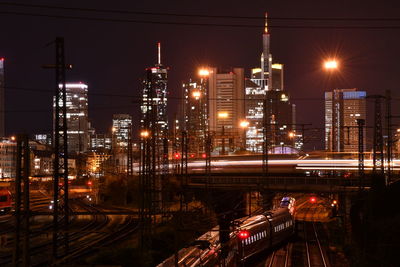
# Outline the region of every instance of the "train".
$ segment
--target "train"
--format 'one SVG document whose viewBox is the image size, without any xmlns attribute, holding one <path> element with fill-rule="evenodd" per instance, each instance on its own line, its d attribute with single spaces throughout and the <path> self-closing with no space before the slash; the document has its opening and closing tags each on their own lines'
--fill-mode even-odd
<svg viewBox="0 0 400 267">
<path fill-rule="evenodd" d="M 178 266 L 193 267 L 201 266 L 206 267 L 212 267 L 219 266 L 223 257 L 224 266 L 228 267 L 243 266 L 248 259 L 257 254 L 272 248 L 286 241 L 294 234 L 296 229 L 294 216 L 295 208 L 295 199 L 292 197 L 283 197 L 278 208 L 253 216 L 237 219 L 231 222 L 231 227 L 229 239 L 226 243 L 220 244 L 218 234 L 219 228 L 218 226 L 206 233 L 186 247 L 180 256 L 179 262 Z M 164 267 L 175 266 L 175 258 L 172 256 L 161 263 L 156 267 Z"/>
<path fill-rule="evenodd" d="M 274 210 L 268 211 L 260 215 L 253 216 L 245 220 L 235 231 L 232 239 L 234 243 L 234 248 L 237 252 L 237 256 L 236 262 L 243 262 L 252 256 L 260 252 L 271 248 L 285 241 L 295 233 L 295 220 L 288 207 L 280 207 Z"/>
<path fill-rule="evenodd" d="M 12 209 L 12 196 L 10 191 L 6 189 L 0 189 L 0 214 L 5 214 L 11 211 Z"/>
</svg>

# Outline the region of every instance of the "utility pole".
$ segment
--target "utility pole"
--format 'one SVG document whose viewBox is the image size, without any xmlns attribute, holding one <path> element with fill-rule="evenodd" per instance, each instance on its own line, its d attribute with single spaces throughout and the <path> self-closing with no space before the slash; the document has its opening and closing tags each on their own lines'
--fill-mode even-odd
<svg viewBox="0 0 400 267">
<path fill-rule="evenodd" d="M 367 97 L 374 99 L 375 110 L 374 111 L 375 116 L 374 121 L 375 128 L 374 128 L 373 151 L 373 180 L 374 178 L 373 185 L 379 188 L 385 185 L 384 176 L 384 163 L 383 140 L 382 124 L 381 105 L 381 100 L 386 97 L 379 95 L 372 95 Z"/>
<path fill-rule="evenodd" d="M 56 55 L 55 53 L 56 59 L 55 65 L 45 65 L 44 68 L 50 68 L 55 69 L 55 115 L 53 145 L 54 143 L 53 184 L 53 239 L 52 250 L 53 262 L 56 262 L 59 255 L 58 250 L 61 246 L 60 242 L 63 241 L 64 249 L 64 253 L 67 254 L 69 250 L 69 236 L 68 232 L 69 224 L 68 186 L 68 141 L 67 132 L 66 99 L 66 78 L 65 71 L 73 66 L 65 64 L 64 41 L 63 37 L 57 37 L 55 41 Z M 59 228 L 60 215 L 63 215 L 64 233 L 60 233 Z"/>
<path fill-rule="evenodd" d="M 263 169 L 263 185 L 266 181 L 267 183 L 268 175 L 268 157 L 269 147 L 268 140 L 269 142 L 268 135 L 268 126 L 270 125 L 267 116 L 268 116 L 267 107 L 267 99 L 265 98 L 263 102 L 263 159 L 263 165 L 262 163 Z"/>
<path fill-rule="evenodd" d="M 188 145 L 189 141 L 188 138 L 187 131 L 183 130 L 181 134 L 181 178 L 180 199 L 180 211 L 182 211 L 184 195 L 186 193 L 184 192 L 187 185 L 188 165 Z"/>
<path fill-rule="evenodd" d="M 128 138 L 127 155 L 127 175 L 130 179 L 133 175 L 133 160 L 132 135 L 132 125 L 129 125 L 128 132 Z"/>
<path fill-rule="evenodd" d="M 26 267 L 30 266 L 30 249 L 29 245 L 30 229 L 30 204 L 29 187 L 30 165 L 30 157 L 29 140 L 27 135 L 17 135 L 16 142 L 17 142 L 16 169 L 15 192 L 15 229 L 13 259 L 13 266 L 19 267 L 22 259 L 22 266 Z M 23 236 L 22 249 L 22 256 L 21 253 L 21 231 Z M 22 183 L 23 185 L 23 191 L 22 188 Z"/>
<path fill-rule="evenodd" d="M 391 119 L 392 119 L 391 106 L 391 92 L 390 90 L 386 90 L 386 106 L 387 132 L 387 150 L 386 148 L 387 156 L 387 179 L 386 183 L 389 184 L 391 180 L 391 174 L 392 154 L 392 142 L 393 144 L 392 137 L 392 132 L 391 128 L 392 124 Z"/>
<path fill-rule="evenodd" d="M 363 186 L 364 180 L 364 130 L 365 120 L 363 119 L 357 119 L 358 129 L 358 164 L 359 184 L 359 189 L 360 191 L 363 189 L 364 185 Z"/>
</svg>

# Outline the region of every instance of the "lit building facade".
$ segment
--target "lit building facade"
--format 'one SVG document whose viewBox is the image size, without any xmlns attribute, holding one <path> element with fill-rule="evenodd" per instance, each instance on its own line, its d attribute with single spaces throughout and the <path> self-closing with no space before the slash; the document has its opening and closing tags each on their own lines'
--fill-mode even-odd
<svg viewBox="0 0 400 267">
<path fill-rule="evenodd" d="M 131 115 L 127 114 L 115 114 L 113 115 L 112 132 L 112 138 L 113 146 L 115 146 L 115 149 L 119 150 L 128 148 L 128 143 L 130 139 L 131 141 L 132 135 L 132 119 Z M 106 146 L 106 139 L 104 139 L 104 146 Z"/>
<path fill-rule="evenodd" d="M 52 138 L 51 134 L 35 134 L 34 136 L 34 140 L 42 144 L 51 146 L 52 144 Z"/>
<path fill-rule="evenodd" d="M 190 81 L 183 84 L 184 100 L 184 129 L 187 133 L 188 139 L 188 152 L 194 155 L 199 156 L 200 154 L 205 152 L 205 136 L 208 129 L 207 102 L 207 88 L 205 79 L 202 79 L 198 82 Z"/>
<path fill-rule="evenodd" d="M 336 89 L 329 92 L 325 92 L 325 149 L 334 152 L 358 152 L 358 138 L 357 119 L 366 119 L 366 91 L 359 91 L 355 88 L 352 89 Z M 364 131 L 364 145 L 366 136 Z"/>
<path fill-rule="evenodd" d="M 245 92 L 244 68 L 234 68 L 231 70 L 226 71 L 215 68 L 209 68 L 208 84 L 209 114 L 209 124 L 210 130 L 214 135 L 214 147 L 222 150 L 223 142 L 225 152 L 231 151 L 232 152 L 240 147 L 243 137 L 242 130 L 239 125 L 241 121 L 245 118 L 244 96 Z"/>
<path fill-rule="evenodd" d="M 8 180 L 11 178 L 15 178 L 16 171 L 15 166 L 16 168 L 16 144 L 15 140 L 11 140 L 10 138 L 1 138 L 0 141 L 0 180 Z"/>
<path fill-rule="evenodd" d="M 83 83 L 66 83 L 66 96 L 67 120 L 68 152 L 71 153 L 77 153 L 86 152 L 88 148 L 89 140 L 89 135 L 88 131 L 89 127 L 88 114 L 88 86 Z M 63 105 L 62 100 L 60 100 L 59 106 L 62 107 Z M 53 119 L 55 116 L 55 102 L 54 105 L 54 112 Z"/>
<path fill-rule="evenodd" d="M 89 150 L 92 151 L 99 151 L 103 150 L 110 151 L 112 148 L 112 139 L 111 135 L 107 134 L 91 134 L 90 137 Z"/>
</svg>

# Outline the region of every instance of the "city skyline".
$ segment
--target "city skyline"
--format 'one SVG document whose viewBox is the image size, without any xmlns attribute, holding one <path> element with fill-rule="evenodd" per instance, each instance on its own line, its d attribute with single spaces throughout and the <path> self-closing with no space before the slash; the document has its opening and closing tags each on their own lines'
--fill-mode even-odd
<svg viewBox="0 0 400 267">
<path fill-rule="evenodd" d="M 388 53 L 395 41 L 386 50 L 373 48 L 382 44 L 375 39 L 368 45 L 359 45 L 365 37 L 367 29 L 356 30 L 355 36 L 350 36 L 351 30 L 330 29 L 318 36 L 316 40 L 311 38 L 313 31 L 322 31 L 308 28 L 298 30 L 278 28 L 283 24 L 274 19 L 280 17 L 316 17 L 313 12 L 292 11 L 286 15 L 277 4 L 262 8 L 247 8 L 242 12 L 261 20 L 253 20 L 260 28 L 239 29 L 197 26 L 196 31 L 189 31 L 186 27 L 163 25 L 159 26 L 143 25 L 145 29 L 152 29 L 151 34 L 138 40 L 137 44 L 140 48 L 130 48 L 119 41 L 120 49 L 103 50 L 110 52 L 88 51 L 89 45 L 81 46 L 76 37 L 88 38 L 96 37 L 90 34 L 86 36 L 77 28 L 78 24 L 73 21 L 55 20 L 66 37 L 66 46 L 67 62 L 73 64 L 73 69 L 67 73 L 67 81 L 84 79 L 91 89 L 90 97 L 89 114 L 93 125 L 99 133 L 108 131 L 112 113 L 130 113 L 136 121 L 140 116 L 136 99 L 128 96 L 139 96 L 141 88 L 140 80 L 144 67 L 156 62 L 154 43 L 161 40 L 169 72 L 169 121 L 173 115 L 181 96 L 181 81 L 193 77 L 199 66 L 244 67 L 247 78 L 251 68 L 259 62 L 261 47 L 260 37 L 264 25 L 262 18 L 267 10 L 271 20 L 268 31 L 273 35 L 271 46 L 276 61 L 285 64 L 285 88 L 291 95 L 292 101 L 296 106 L 298 123 L 313 123 L 313 127 L 323 127 L 323 93 L 334 88 L 362 88 L 369 93 L 383 93 L 384 89 L 392 89 L 395 99 L 396 95 L 392 72 L 379 72 L 375 79 L 365 81 L 360 78 L 376 70 L 369 65 L 385 60 L 394 69 L 394 61 L 388 60 Z M 6 92 L 6 122 L 8 134 L 20 132 L 39 133 L 51 130 L 50 102 L 53 86 L 52 73 L 40 69 L 40 64 L 53 62 L 51 48 L 41 48 L 37 55 L 28 57 L 22 47 L 14 44 L 13 37 L 4 42 L 4 48 L 0 49 L 0 55 L 5 58 Z M 335 77 L 330 77 L 320 68 L 324 58 L 335 54 L 341 62 L 340 74 Z M 190 33 L 195 40 L 206 34 L 214 41 L 207 43 L 190 42 L 182 47 L 172 36 L 183 38 Z M 45 26 L 49 30 L 39 34 L 34 43 L 34 50 L 54 38 L 50 26 Z M 230 9 L 224 9 L 218 4 L 214 15 L 232 14 L 237 17 L 241 14 L 234 4 Z M 114 36 L 118 36 L 127 25 L 115 25 L 106 23 L 104 26 L 107 33 L 109 28 L 118 29 Z M 53 21 L 52 19 L 26 18 L 21 16 L 21 21 L 29 21 L 36 25 L 43 25 L 43 21 Z M 216 42 L 222 38 L 231 40 L 239 33 L 243 34 L 244 42 Z M 30 111 L 43 116 L 43 120 L 32 122 Z M 323 16 L 334 17 L 336 5 L 332 5 L 332 11 L 324 11 Z M 32 59 L 22 68 L 20 63 L 27 59 L 15 54 L 17 50 L 25 57 Z M 366 5 L 357 13 L 359 18 L 372 7 Z M 385 30 L 376 30 L 375 36 L 382 37 L 386 36 Z M 99 22 L 84 22 L 78 25 L 89 27 Z M 376 16 L 385 11 L 385 6 L 381 6 L 376 12 Z M 197 13 L 183 8 L 176 10 L 184 13 Z M 97 67 L 96 61 L 104 62 L 102 70 Z M 16 78 L 22 73 L 27 76 L 23 81 Z M 127 53 L 127 61 L 121 57 L 123 52 Z M 366 56 L 361 56 L 361 52 L 371 52 Z M 33 104 L 27 99 L 38 99 Z M 17 23 L 14 28 L 18 30 L 21 25 Z M 121 35 L 115 40 L 122 40 Z M 312 111 L 321 110 L 320 114 Z M 133 60 L 132 55 L 139 56 Z M 135 30 L 141 27 L 134 25 Z M 50 92 L 37 92 L 41 90 Z M 205 11 L 199 10 L 199 14 Z"/>
</svg>

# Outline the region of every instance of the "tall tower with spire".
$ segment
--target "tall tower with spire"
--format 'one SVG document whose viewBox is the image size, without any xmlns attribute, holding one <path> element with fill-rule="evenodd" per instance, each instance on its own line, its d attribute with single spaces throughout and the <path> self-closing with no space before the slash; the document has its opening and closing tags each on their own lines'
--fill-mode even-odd
<svg viewBox="0 0 400 267">
<path fill-rule="evenodd" d="M 159 41 L 157 44 L 157 63 L 152 67 L 146 68 L 145 77 L 143 81 L 143 95 L 141 108 L 142 114 L 141 125 L 142 123 L 142 128 L 149 129 L 155 129 L 159 138 L 167 137 L 168 132 L 167 105 L 167 68 L 161 64 L 161 45 Z"/>
<path fill-rule="evenodd" d="M 265 25 L 262 40 L 263 45 L 259 67 L 252 69 L 251 78 L 246 80 L 245 87 L 245 105 L 246 119 L 249 123 L 246 133 L 246 149 L 252 151 L 259 152 L 263 152 L 264 132 L 264 127 L 267 127 L 267 140 L 271 149 L 270 153 L 287 153 L 291 149 L 284 149 L 283 146 L 294 147 L 294 138 L 289 138 L 295 134 L 295 106 L 290 103 L 290 94 L 284 91 L 283 68 L 283 64 L 272 64 L 272 55 L 270 49 L 270 34 L 268 28 L 268 16 L 265 12 Z M 267 117 L 265 121 L 268 125 L 264 126 L 264 114 Z"/>
<path fill-rule="evenodd" d="M 272 56 L 270 52 L 270 35 L 268 31 L 268 16 L 266 12 L 265 15 L 265 24 L 263 36 L 263 51 L 261 57 L 261 80 L 263 80 L 262 84 L 264 88 L 268 88 L 268 90 L 271 90 L 272 82 Z"/>
</svg>

